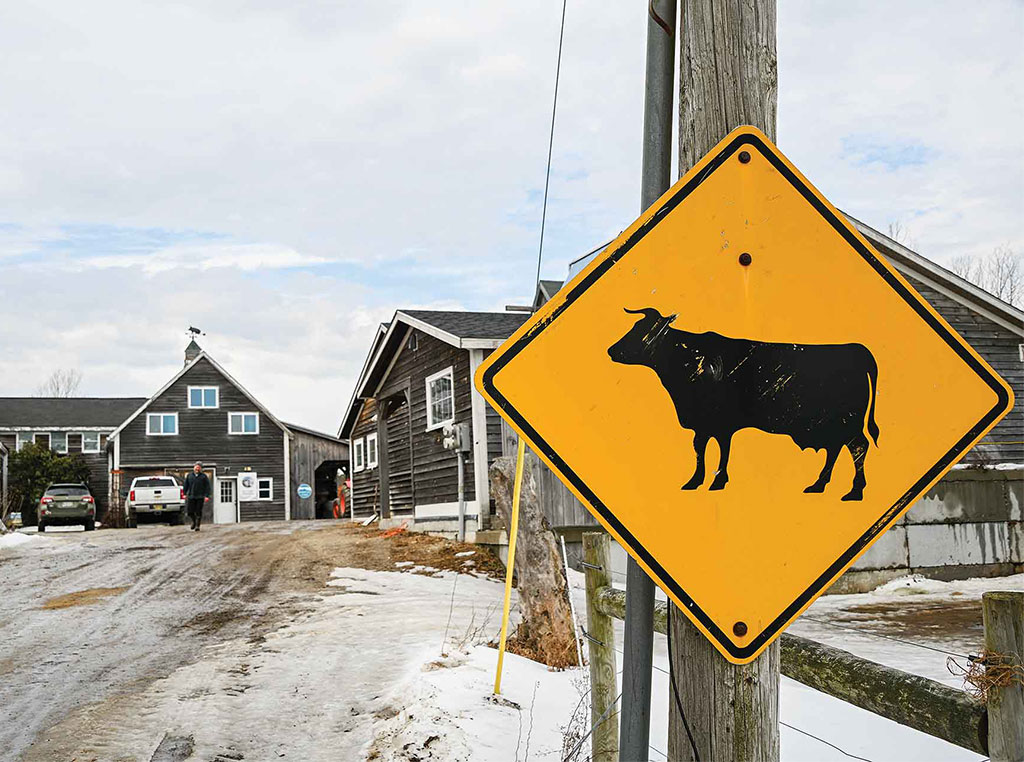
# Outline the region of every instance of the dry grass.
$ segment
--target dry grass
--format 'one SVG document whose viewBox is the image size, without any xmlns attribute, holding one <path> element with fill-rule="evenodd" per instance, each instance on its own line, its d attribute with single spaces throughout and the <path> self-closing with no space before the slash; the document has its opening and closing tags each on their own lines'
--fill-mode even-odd
<svg viewBox="0 0 1024 762">
<path fill-rule="evenodd" d="M 113 588 L 93 588 L 74 592 L 49 599 L 40 607 L 48 610 L 69 608 L 77 606 L 90 605 L 101 601 L 109 597 L 120 594 L 129 589 L 128 587 L 117 587 Z"/>
</svg>

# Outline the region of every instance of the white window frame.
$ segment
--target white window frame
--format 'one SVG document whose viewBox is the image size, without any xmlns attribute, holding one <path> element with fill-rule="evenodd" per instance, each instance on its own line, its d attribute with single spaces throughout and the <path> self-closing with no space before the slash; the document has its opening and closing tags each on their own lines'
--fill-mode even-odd
<svg viewBox="0 0 1024 762">
<path fill-rule="evenodd" d="M 32 436 L 32 442 L 36 444 L 40 444 L 37 440 L 38 437 L 45 436 L 46 438 L 46 446 L 49 450 L 51 447 L 52 438 L 50 432 L 34 432 Z"/>
<path fill-rule="evenodd" d="M 86 454 L 93 453 L 93 454 L 101 452 L 101 442 L 102 434 L 98 431 L 92 431 L 90 432 L 78 432 L 81 437 L 81 453 Z M 95 434 L 96 442 L 95 450 L 91 448 L 87 449 L 86 444 L 86 436 L 90 436 Z"/>
<path fill-rule="evenodd" d="M 68 432 L 60 431 L 55 432 L 49 432 L 50 440 L 50 448 L 57 454 L 65 455 L 69 453 L 69 449 L 67 437 L 68 437 Z M 63 435 L 63 449 L 55 449 L 54 434 Z"/>
<path fill-rule="evenodd" d="M 272 501 L 274 493 L 273 483 L 274 481 L 272 477 L 261 477 L 257 476 L 257 501 Z M 261 490 L 262 492 L 261 484 L 264 482 L 269 482 L 269 497 L 259 497 Z"/>
<path fill-rule="evenodd" d="M 365 443 L 363 438 L 352 441 L 352 446 L 353 450 L 352 455 L 352 472 L 357 473 L 362 472 L 365 468 Z"/>
<path fill-rule="evenodd" d="M 204 386 L 187 386 L 187 404 L 189 409 L 219 409 L 219 386 L 213 386 L 208 385 Z M 192 405 L 192 393 L 194 389 L 200 391 L 201 403 L 204 403 L 205 391 L 209 390 L 213 390 L 215 394 L 215 403 L 209 406 L 204 404 L 196 405 Z"/>
<path fill-rule="evenodd" d="M 34 432 L 20 432 L 16 432 L 16 451 L 20 452 L 26 444 L 34 443 Z M 25 437 L 24 441 L 21 437 Z"/>
<path fill-rule="evenodd" d="M 378 436 L 375 432 L 366 436 L 366 447 L 365 451 L 366 467 L 368 469 L 372 469 L 378 467 L 379 459 Z M 372 460 L 370 454 L 370 443 L 373 442 L 373 455 Z"/>
<path fill-rule="evenodd" d="M 427 377 L 425 381 L 426 397 L 426 410 L 427 422 L 426 431 L 430 431 L 438 429 L 449 423 L 454 422 L 455 410 L 455 393 L 453 367 L 450 366 L 442 370 Z M 432 421 L 432 404 L 431 383 L 441 378 L 447 376 L 450 381 L 452 400 L 452 413 L 451 417 L 440 421 Z"/>
<path fill-rule="evenodd" d="M 233 411 L 228 413 L 228 434 L 232 436 L 247 436 L 258 435 L 260 432 L 260 417 L 258 412 L 252 411 Z M 256 426 L 255 431 L 248 432 L 244 430 L 244 417 L 250 415 L 255 416 Z M 233 432 L 231 423 L 234 417 L 241 417 L 241 431 Z"/>
<path fill-rule="evenodd" d="M 146 411 L 146 436 L 177 436 L 180 430 L 177 412 L 152 412 Z M 173 417 L 175 424 L 175 431 L 170 433 L 163 432 L 163 418 L 169 416 Z M 161 431 L 157 432 L 151 431 L 151 416 L 161 416 Z"/>
</svg>

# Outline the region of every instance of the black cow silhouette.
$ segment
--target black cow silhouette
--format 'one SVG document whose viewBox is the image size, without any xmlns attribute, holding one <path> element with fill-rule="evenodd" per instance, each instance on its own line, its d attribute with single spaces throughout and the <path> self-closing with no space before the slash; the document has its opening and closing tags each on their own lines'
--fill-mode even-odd
<svg viewBox="0 0 1024 762">
<path fill-rule="evenodd" d="M 848 448 L 856 468 L 851 490 L 841 498 L 845 501 L 862 500 L 865 485 L 864 464 L 869 444 L 864 432 L 865 424 L 877 447 L 879 430 L 874 417 L 878 367 L 870 351 L 861 344 L 782 344 L 732 338 L 710 332 L 692 333 L 670 327 L 677 315 L 663 316 L 654 308 L 624 311 L 644 316 L 607 353 L 616 363 L 645 366 L 653 369 L 672 400 L 681 427 L 695 431 L 696 470 L 682 490 L 694 490 L 705 480 L 705 449 L 711 437 L 717 440 L 720 450 L 720 463 L 710 490 L 723 489 L 729 479 L 727 470 L 732 436 L 745 427 L 790 436 L 801 449 L 826 450 L 825 463 L 816 481 L 803 492 L 822 493 L 831 479 L 833 467 L 843 447 Z"/>
</svg>

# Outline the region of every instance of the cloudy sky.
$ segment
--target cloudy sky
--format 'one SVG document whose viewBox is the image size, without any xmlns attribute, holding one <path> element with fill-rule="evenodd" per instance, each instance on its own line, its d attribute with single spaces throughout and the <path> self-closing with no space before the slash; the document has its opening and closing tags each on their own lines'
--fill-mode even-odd
<svg viewBox="0 0 1024 762">
<path fill-rule="evenodd" d="M 448 1 L 214 0 L 168 2 L 35 0 L 0 7 L 0 395 L 30 394 L 55 367 L 81 368 L 84 395 L 150 395 L 179 368 L 189 324 L 207 331 L 200 343 L 281 418 L 321 429 L 336 429 L 376 325 L 399 307 L 494 309 L 528 300 L 532 292 L 560 10 L 558 0 L 470 3 Z M 938 262 L 1008 244 L 1023 252 L 1024 5 L 1018 0 L 863 2 L 781 0 L 779 6 L 779 145 L 834 204 L 879 229 L 899 220 L 915 249 Z M 544 261 L 544 277 L 561 278 L 569 260 L 628 226 L 638 210 L 646 3 L 569 1 Z"/>
</svg>

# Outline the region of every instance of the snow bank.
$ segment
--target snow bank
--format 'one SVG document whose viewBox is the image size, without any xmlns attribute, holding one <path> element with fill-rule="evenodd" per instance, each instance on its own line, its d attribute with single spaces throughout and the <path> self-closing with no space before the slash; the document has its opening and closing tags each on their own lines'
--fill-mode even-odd
<svg viewBox="0 0 1024 762">
<path fill-rule="evenodd" d="M 19 532 L 10 532 L 0 536 L 0 549 L 12 548 L 27 544 L 38 542 L 45 542 L 46 538 L 35 534 L 27 534 Z"/>
<path fill-rule="evenodd" d="M 500 762 L 528 759 L 562 759 L 565 734 L 570 728 L 574 708 L 579 708 L 577 728 L 582 727 L 587 715 L 586 702 L 581 701 L 586 684 L 578 670 L 551 671 L 545 666 L 513 654 L 506 654 L 501 697 L 492 697 L 497 654 L 495 649 L 479 645 L 467 651 L 425 663 L 420 674 L 396 691 L 392 699 L 394 715 L 380 718 L 374 729 L 374 739 L 366 749 L 367 758 L 384 762 L 402 762 L 414 760 L 486 760 Z"/>
</svg>

